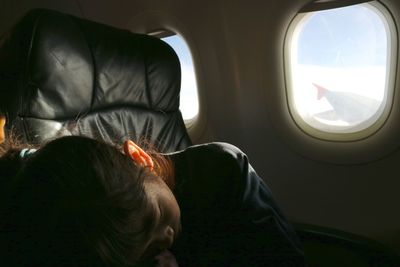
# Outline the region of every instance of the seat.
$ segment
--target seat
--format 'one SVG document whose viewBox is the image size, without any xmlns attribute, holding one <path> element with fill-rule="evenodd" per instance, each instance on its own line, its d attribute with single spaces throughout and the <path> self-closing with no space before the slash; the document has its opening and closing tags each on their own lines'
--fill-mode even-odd
<svg viewBox="0 0 400 267">
<path fill-rule="evenodd" d="M 400 258 L 398 254 L 388 247 L 378 242 L 368 238 L 336 229 L 314 225 L 296 223 L 294 226 L 302 242 L 306 259 L 309 267 L 334 267 L 338 266 L 345 267 L 396 267 L 400 266 Z"/>
<path fill-rule="evenodd" d="M 159 39 L 141 34 L 137 34 L 50 10 L 38 9 L 29 12 L 0 40 L 0 112 L 7 116 L 7 132 L 13 126 L 15 131 L 26 141 L 36 144 L 62 135 L 83 135 L 114 143 L 120 143 L 128 138 L 137 141 L 143 137 L 146 142 L 154 144 L 160 152 L 170 152 L 182 149 L 191 144 L 179 107 L 180 81 L 180 63 L 173 49 Z"/>
</svg>

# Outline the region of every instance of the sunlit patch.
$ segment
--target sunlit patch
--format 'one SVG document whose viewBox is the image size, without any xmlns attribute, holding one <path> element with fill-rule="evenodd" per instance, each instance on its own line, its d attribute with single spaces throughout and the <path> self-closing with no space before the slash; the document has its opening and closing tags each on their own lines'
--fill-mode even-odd
<svg viewBox="0 0 400 267">
<path fill-rule="evenodd" d="M 180 108 L 184 120 L 188 120 L 192 119 L 197 116 L 199 111 L 199 107 L 197 89 L 197 84 L 191 54 L 189 48 L 183 39 L 178 35 L 173 35 L 168 37 L 162 38 L 162 40 L 169 44 L 173 48 L 177 54 L 180 60 L 182 77 L 181 84 L 180 104 Z"/>
</svg>

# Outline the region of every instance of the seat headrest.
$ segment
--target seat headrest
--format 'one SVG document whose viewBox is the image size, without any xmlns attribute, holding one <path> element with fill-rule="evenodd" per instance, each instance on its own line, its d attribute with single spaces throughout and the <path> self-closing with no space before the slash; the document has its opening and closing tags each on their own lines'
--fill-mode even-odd
<svg viewBox="0 0 400 267">
<path fill-rule="evenodd" d="M 172 151 L 188 146 L 190 142 L 179 108 L 180 80 L 180 63 L 173 49 L 161 40 L 142 34 L 137 34 L 53 11 L 40 9 L 29 12 L 3 39 L 0 48 L 0 111 L 8 115 L 8 121 L 24 130 L 24 134 L 29 141 L 40 142 L 57 135 L 74 134 L 81 134 L 100 137 L 106 141 L 128 138 L 137 139 L 142 136 L 163 145 L 163 150 Z"/>
</svg>

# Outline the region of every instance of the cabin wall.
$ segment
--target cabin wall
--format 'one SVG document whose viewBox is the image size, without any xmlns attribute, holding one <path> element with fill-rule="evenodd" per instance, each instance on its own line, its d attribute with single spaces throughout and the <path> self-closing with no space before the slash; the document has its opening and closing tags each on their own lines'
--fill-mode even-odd
<svg viewBox="0 0 400 267">
<path fill-rule="evenodd" d="M 136 32 L 147 32 L 162 28 L 170 29 L 182 35 L 192 50 L 197 75 L 200 103 L 200 114 L 189 130 L 194 143 L 221 141 L 233 143 L 246 152 L 258 173 L 264 178 L 284 211 L 292 221 L 328 226 L 369 237 L 389 245 L 400 252 L 400 214 L 398 210 L 400 181 L 398 163 L 400 159 L 400 137 L 385 146 L 390 147 L 387 152 L 368 161 L 346 164 L 332 162 L 305 154 L 308 145 L 312 150 L 313 140 L 307 139 L 300 151 L 290 135 L 304 135 L 291 120 L 284 95 L 285 83 L 283 69 L 283 46 L 286 29 L 299 8 L 309 0 L 290 0 L 250 1 L 230 0 L 196 1 L 171 0 L 129 1 L 94 1 L 89 0 L 73 1 L 15 1 L 3 0 L 0 4 L 0 33 L 4 32 L 13 22 L 27 10 L 34 7 L 47 7 Z M 388 6 L 393 14 L 398 28 L 400 24 L 400 2 L 395 0 L 384 0 L 384 4 Z M 386 127 L 397 129 L 396 117 L 388 121 Z M 398 104 L 400 87 L 397 81 L 395 97 Z M 346 148 L 340 153 L 347 154 L 352 152 Z M 398 114 L 399 106 L 395 106 L 393 114 Z M 366 146 L 368 143 L 354 145 Z M 373 149 L 367 153 L 376 153 Z"/>
</svg>

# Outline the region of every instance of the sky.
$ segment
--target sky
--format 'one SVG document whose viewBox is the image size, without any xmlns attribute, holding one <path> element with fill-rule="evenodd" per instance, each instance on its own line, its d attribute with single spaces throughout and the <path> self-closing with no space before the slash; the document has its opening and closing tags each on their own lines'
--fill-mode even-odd
<svg viewBox="0 0 400 267">
<path fill-rule="evenodd" d="M 174 49 L 178 56 L 181 64 L 181 69 L 182 77 L 181 84 L 180 107 L 184 120 L 193 119 L 198 113 L 199 108 L 198 106 L 197 85 L 192 58 L 189 48 L 183 38 L 178 35 L 175 35 L 161 39 L 166 42 Z"/>
<path fill-rule="evenodd" d="M 380 17 L 372 10 L 362 5 L 351 6 L 324 11 L 315 12 L 307 18 L 301 28 L 298 44 L 299 63 L 304 64 L 331 66 L 352 66 L 385 64 L 386 60 L 387 41 L 385 27 Z"/>
</svg>

